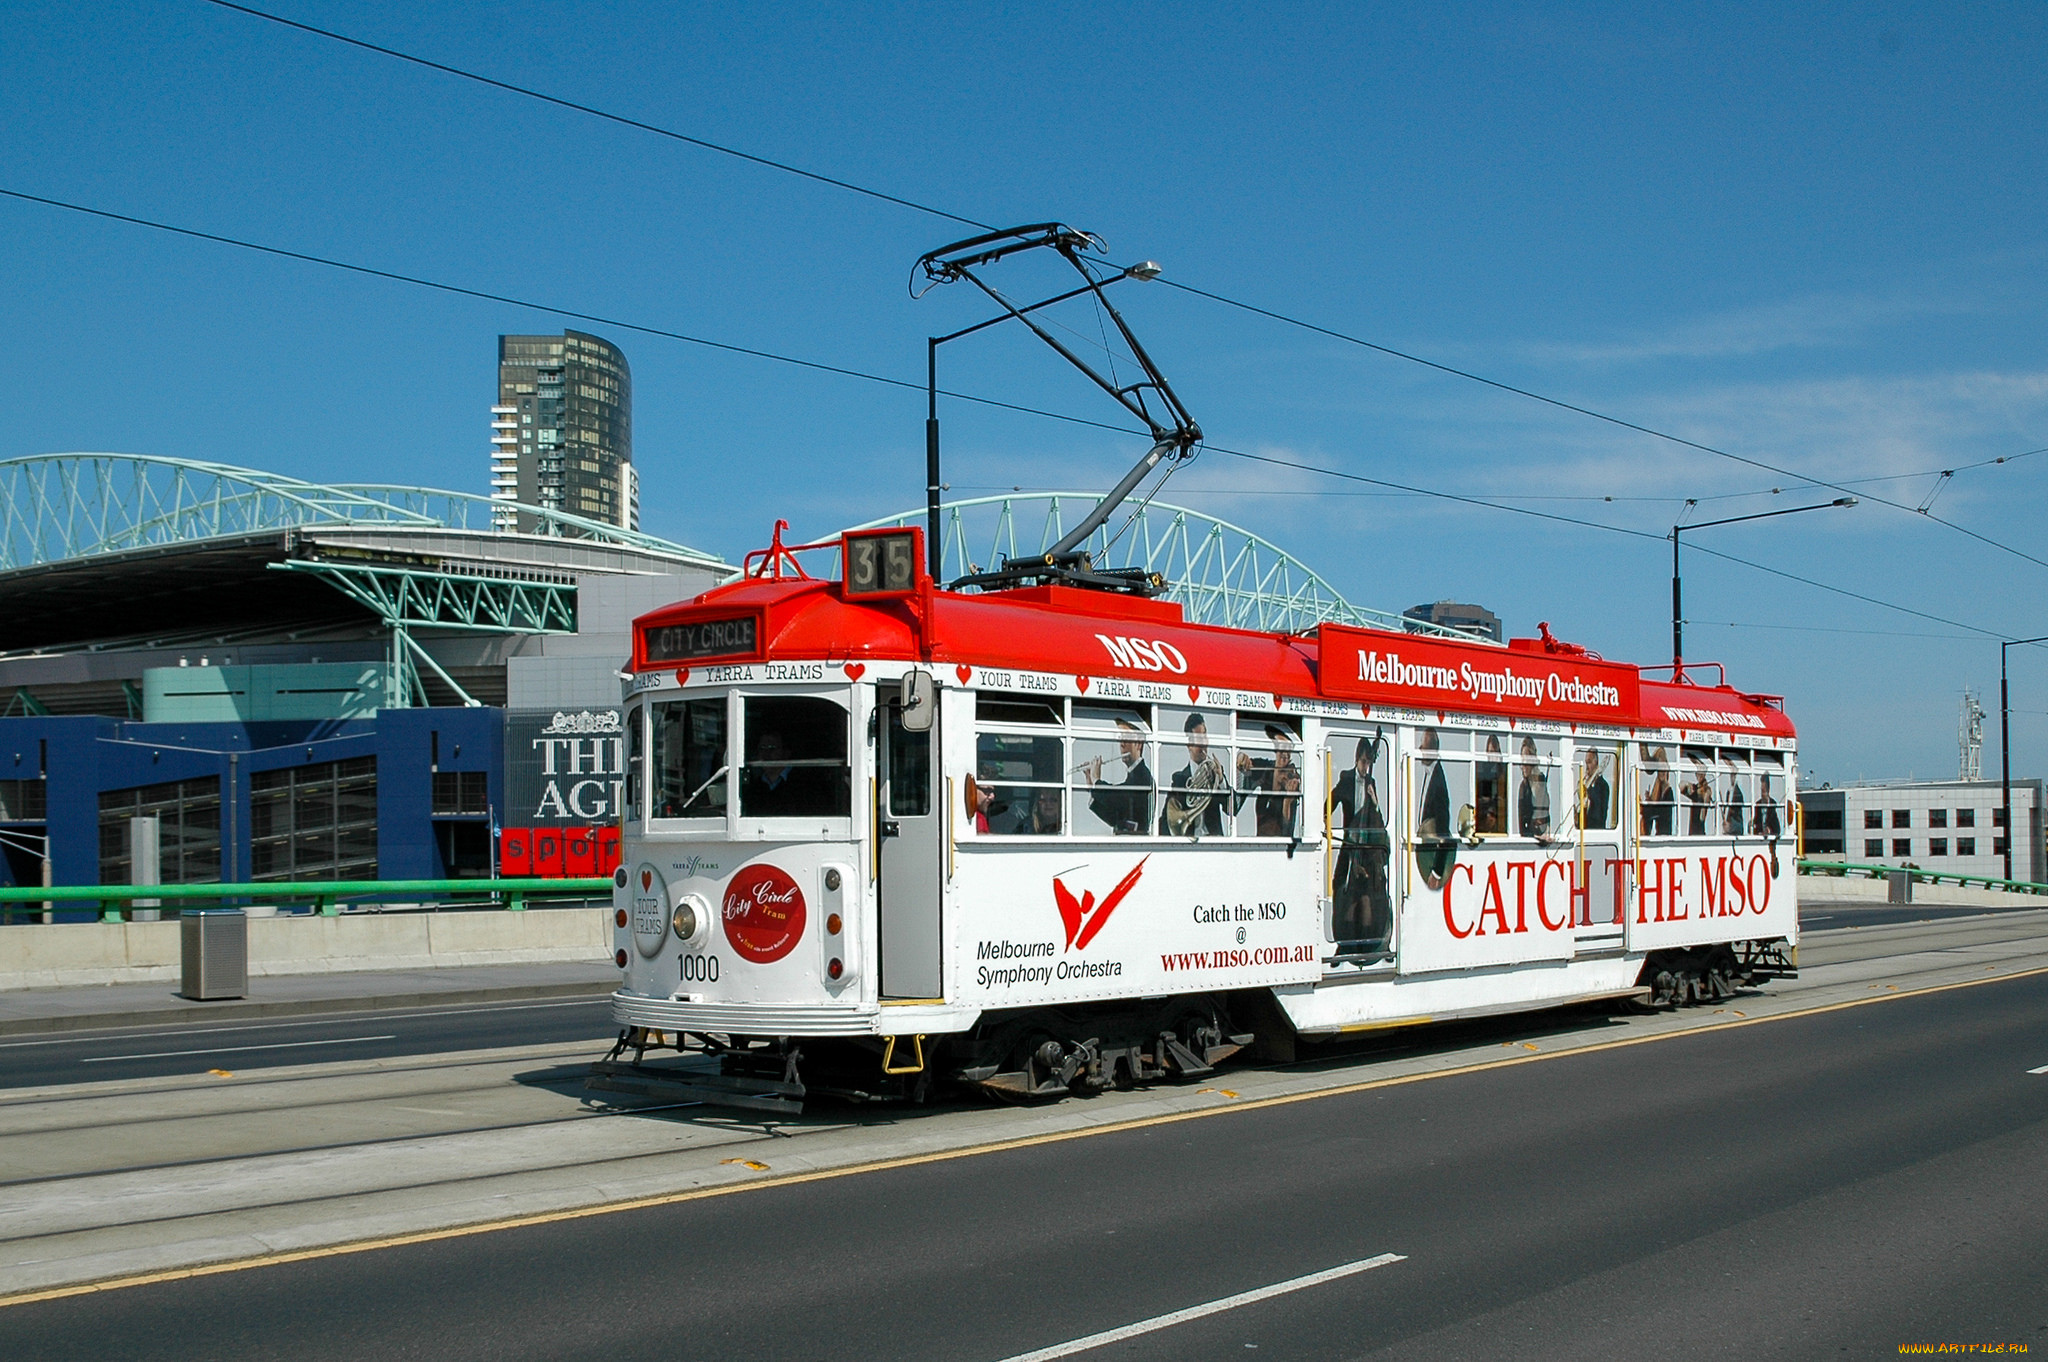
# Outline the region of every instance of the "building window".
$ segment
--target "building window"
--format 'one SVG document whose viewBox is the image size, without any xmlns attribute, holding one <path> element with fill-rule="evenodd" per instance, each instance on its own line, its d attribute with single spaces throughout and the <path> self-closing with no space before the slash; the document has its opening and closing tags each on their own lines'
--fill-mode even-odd
<svg viewBox="0 0 2048 1362">
<path fill-rule="evenodd" d="M 1891 826 L 1896 829 L 1903 828 L 1908 828 L 1912 827 L 1911 811 L 1907 809 L 1893 809 L 1891 815 Z"/>
<path fill-rule="evenodd" d="M 2004 807 L 2000 806 L 1991 809 L 1991 820 L 1993 828 L 2003 828 L 2006 824 Z"/>
<path fill-rule="evenodd" d="M 1869 829 L 1880 829 L 1884 826 L 1882 810 L 1869 809 L 1864 811 L 1864 828 Z"/>
<path fill-rule="evenodd" d="M 1992 848 L 1992 854 L 2000 856 L 2004 855 L 2007 849 L 2007 843 L 2005 838 L 2001 837 L 1997 837 L 1993 839 Z"/>
<path fill-rule="evenodd" d="M 1892 840 L 1892 855 L 1899 857 L 1911 857 L 1911 840 L 1906 838 L 1897 838 Z"/>
<path fill-rule="evenodd" d="M 133 884 L 130 850 L 130 818 L 155 816 L 159 821 L 159 883 L 207 883 L 221 880 L 220 818 L 221 814 L 220 782 L 218 776 L 104 792 L 100 796 L 100 883 L 105 884 Z"/>
<path fill-rule="evenodd" d="M 42 778 L 0 780 L 0 822 L 44 822 L 47 816 L 46 783 Z"/>
<path fill-rule="evenodd" d="M 1948 848 L 1948 838 L 1930 838 L 1927 853 L 1929 857 L 1946 856 Z"/>
<path fill-rule="evenodd" d="M 377 873 L 377 778 L 374 756 L 252 773 L 250 783 L 252 880 L 373 879 Z"/>
<path fill-rule="evenodd" d="M 437 815 L 488 815 L 488 777 L 486 772 L 435 772 L 432 778 L 432 800 L 431 813 Z"/>
<path fill-rule="evenodd" d="M 1807 813 L 1804 823 L 1806 828 L 1816 831 L 1840 831 L 1843 827 L 1842 813 L 1838 810 L 1812 810 Z"/>
<path fill-rule="evenodd" d="M 1864 854 L 1869 857 L 1882 857 L 1884 853 L 1884 842 L 1882 838 L 1866 839 L 1864 843 Z"/>
<path fill-rule="evenodd" d="M 1956 810 L 1956 820 L 1955 825 L 1959 828 L 1971 828 L 1975 826 L 1975 810 L 1970 807 Z"/>
<path fill-rule="evenodd" d="M 1958 838 L 1956 846 L 1956 855 L 1961 856 L 1976 856 L 1976 842 L 1974 838 Z"/>
<path fill-rule="evenodd" d="M 1928 812 L 1928 824 L 1929 828 L 1944 828 L 1948 825 L 1946 809 L 1933 809 Z"/>
</svg>

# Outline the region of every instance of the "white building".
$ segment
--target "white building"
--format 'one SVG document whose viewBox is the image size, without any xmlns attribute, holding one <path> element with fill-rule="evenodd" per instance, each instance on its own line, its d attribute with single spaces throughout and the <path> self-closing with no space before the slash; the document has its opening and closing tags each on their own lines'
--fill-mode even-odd
<svg viewBox="0 0 2048 1362">
<path fill-rule="evenodd" d="M 1912 865 L 1927 871 L 2002 878 L 2006 833 L 2002 819 L 2002 787 L 1998 781 L 1891 781 L 1802 791 L 1802 858 L 1891 866 Z M 2043 780 L 2012 781 L 2012 815 L 2020 834 L 2013 845 L 2012 879 L 2043 882 Z"/>
</svg>

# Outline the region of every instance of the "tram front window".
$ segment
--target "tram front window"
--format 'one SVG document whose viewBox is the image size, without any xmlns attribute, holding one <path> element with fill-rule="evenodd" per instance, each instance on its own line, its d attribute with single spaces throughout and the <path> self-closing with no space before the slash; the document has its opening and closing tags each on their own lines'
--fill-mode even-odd
<svg viewBox="0 0 2048 1362">
<path fill-rule="evenodd" d="M 796 696 L 747 696 L 744 700 L 744 763 L 740 786 L 740 814 L 749 817 L 849 817 L 851 804 L 851 778 L 848 762 L 848 717 L 845 708 L 827 699 Z"/>
<path fill-rule="evenodd" d="M 652 816 L 656 818 L 689 818 L 724 817 L 727 803 L 727 739 L 726 706 L 723 696 L 656 703 L 652 706 L 652 748 L 656 764 Z"/>
</svg>

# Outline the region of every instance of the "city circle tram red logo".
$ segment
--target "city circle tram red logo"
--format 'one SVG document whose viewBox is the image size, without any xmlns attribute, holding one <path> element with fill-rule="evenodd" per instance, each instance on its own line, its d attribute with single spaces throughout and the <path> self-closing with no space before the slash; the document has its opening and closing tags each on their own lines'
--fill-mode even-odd
<svg viewBox="0 0 2048 1362">
<path fill-rule="evenodd" d="M 1054 878 L 1053 886 L 1055 901 L 1064 927 L 1067 949 L 1085 949 L 1105 924 L 1117 906 L 1137 884 L 1148 857 L 1144 858 L 1097 903 L 1093 891 L 1084 891 L 1078 901 L 1059 876 Z"/>
<path fill-rule="evenodd" d="M 786 873 L 771 865 L 759 864 L 741 868 L 728 884 L 723 900 L 721 917 L 726 938 L 737 953 L 750 962 L 764 964 L 780 961 L 794 949 L 805 929 L 806 907 L 800 888 Z"/>
</svg>

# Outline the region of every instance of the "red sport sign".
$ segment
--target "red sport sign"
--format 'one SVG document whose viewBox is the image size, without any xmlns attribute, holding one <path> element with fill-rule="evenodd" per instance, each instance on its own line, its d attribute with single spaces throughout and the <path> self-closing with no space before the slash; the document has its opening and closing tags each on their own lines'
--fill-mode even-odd
<svg viewBox="0 0 2048 1362">
<path fill-rule="evenodd" d="M 1639 675 L 1634 667 L 1578 656 L 1517 647 L 1502 648 L 1408 635 L 1393 635 L 1325 623 L 1319 629 L 1322 692 L 1330 697 L 1470 713 L 1501 713 L 1613 723 L 1629 723 L 1639 707 Z"/>
<path fill-rule="evenodd" d="M 806 929 L 806 905 L 799 886 L 778 867 L 757 863 L 740 869 L 729 882 L 722 903 L 721 919 L 726 938 L 738 955 L 755 964 L 770 964 L 785 958 L 795 947 Z"/>
</svg>

